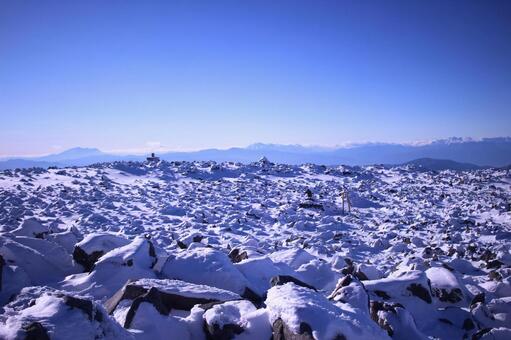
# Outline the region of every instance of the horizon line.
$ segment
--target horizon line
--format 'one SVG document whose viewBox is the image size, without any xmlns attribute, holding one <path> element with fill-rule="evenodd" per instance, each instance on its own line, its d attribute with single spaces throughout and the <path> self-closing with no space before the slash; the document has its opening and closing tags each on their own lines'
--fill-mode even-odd
<svg viewBox="0 0 511 340">
<path fill-rule="evenodd" d="M 420 140 L 401 142 L 377 141 L 367 141 L 355 142 L 347 141 L 333 146 L 312 144 L 286 144 L 267 142 L 259 142 L 251 143 L 245 146 L 213 147 L 190 149 L 177 149 L 166 148 L 162 146 L 154 147 L 147 146 L 139 148 L 111 149 L 103 150 L 97 147 L 89 146 L 78 146 L 57 150 L 53 152 L 41 154 L 19 155 L 0 155 L 0 160 L 24 159 L 37 158 L 58 155 L 65 152 L 76 149 L 89 149 L 98 151 L 109 155 L 120 156 L 143 156 L 152 153 L 180 153 L 197 152 L 209 150 L 213 150 L 226 151 L 232 149 L 246 149 L 255 146 L 300 147 L 314 149 L 334 150 L 367 145 L 393 145 L 422 146 L 431 144 L 437 142 L 448 142 L 452 143 L 473 142 L 495 139 L 511 139 L 511 136 L 483 137 L 476 138 L 474 137 L 458 137 L 454 136 L 450 137 L 437 139 Z"/>
</svg>

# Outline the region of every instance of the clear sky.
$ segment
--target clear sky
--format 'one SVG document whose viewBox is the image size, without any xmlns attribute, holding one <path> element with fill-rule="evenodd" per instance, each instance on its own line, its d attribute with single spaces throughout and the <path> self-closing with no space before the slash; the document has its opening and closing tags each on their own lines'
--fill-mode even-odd
<svg viewBox="0 0 511 340">
<path fill-rule="evenodd" d="M 50 1 L 0 0 L 0 155 L 28 155 L 49 153 L 77 146 L 97 147 L 103 150 L 141 150 L 159 147 L 175 150 L 238 146 L 259 142 L 335 145 L 350 141 L 408 141 L 434 139 L 452 136 L 486 137 L 511 135 L 511 1 L 449 1 L 380 1 L 298 1 L 111 1 Z"/>
</svg>

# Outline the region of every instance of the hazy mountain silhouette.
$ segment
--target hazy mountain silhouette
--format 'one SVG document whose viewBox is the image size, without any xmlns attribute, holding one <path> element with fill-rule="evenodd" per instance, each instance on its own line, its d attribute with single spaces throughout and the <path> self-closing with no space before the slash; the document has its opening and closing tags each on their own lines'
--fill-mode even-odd
<svg viewBox="0 0 511 340">
<path fill-rule="evenodd" d="M 351 165 L 382 164 L 401 164 L 413 161 L 427 168 L 437 169 L 450 168 L 454 169 L 471 168 L 478 166 L 486 166 L 501 167 L 511 164 L 511 137 L 506 137 L 477 140 L 465 140 L 457 138 L 436 141 L 420 145 L 377 143 L 368 143 L 334 148 L 294 145 L 265 144 L 261 143 L 251 145 L 245 148 L 211 149 L 189 152 L 168 152 L 159 154 L 161 159 L 171 161 L 196 160 L 231 161 L 247 163 L 256 161 L 264 156 L 274 162 L 292 164 L 314 163 L 328 165 L 346 164 Z M 145 156 L 137 155 L 119 155 L 109 154 L 93 148 L 74 148 L 57 154 L 39 157 L 25 158 L 16 158 L 0 161 L 0 169 L 38 166 L 42 167 L 55 166 L 79 166 L 102 162 L 125 160 L 140 161 L 145 160 Z"/>
</svg>

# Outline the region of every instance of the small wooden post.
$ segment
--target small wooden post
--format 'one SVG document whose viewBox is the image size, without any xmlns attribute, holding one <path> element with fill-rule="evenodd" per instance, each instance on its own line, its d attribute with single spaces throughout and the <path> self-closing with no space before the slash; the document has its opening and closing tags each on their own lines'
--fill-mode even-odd
<svg viewBox="0 0 511 340">
<path fill-rule="evenodd" d="M 351 210 L 351 204 L 349 196 L 349 193 L 346 187 L 344 185 L 341 192 L 342 208 L 342 214 L 346 213 L 345 212 L 345 201 L 348 207 L 348 211 L 350 214 Z"/>
</svg>

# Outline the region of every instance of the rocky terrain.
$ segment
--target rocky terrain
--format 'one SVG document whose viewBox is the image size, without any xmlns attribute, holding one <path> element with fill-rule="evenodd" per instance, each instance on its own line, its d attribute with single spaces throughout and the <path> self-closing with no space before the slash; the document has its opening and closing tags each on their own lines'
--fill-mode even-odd
<svg viewBox="0 0 511 340">
<path fill-rule="evenodd" d="M 464 171 L 430 171 L 410 165 L 395 167 L 370 166 L 360 167 L 274 164 L 264 159 L 253 164 L 201 162 L 118 162 L 71 168 L 7 170 L 0 172 L 0 339 L 371 339 L 511 339 L 511 169 L 488 169 Z"/>
</svg>

